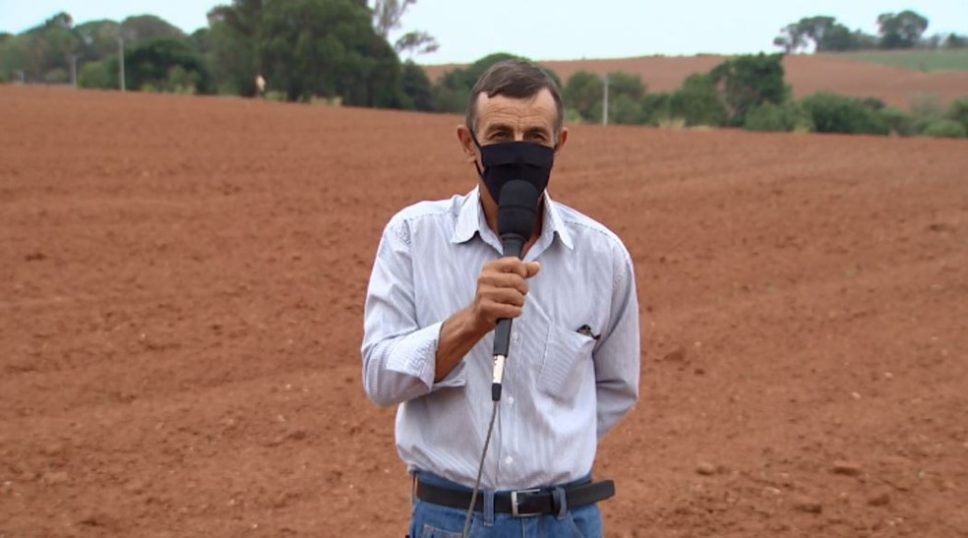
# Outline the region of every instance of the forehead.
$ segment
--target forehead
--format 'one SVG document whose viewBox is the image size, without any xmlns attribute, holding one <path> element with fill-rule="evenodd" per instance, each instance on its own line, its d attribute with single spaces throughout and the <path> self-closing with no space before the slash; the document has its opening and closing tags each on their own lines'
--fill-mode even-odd
<svg viewBox="0 0 968 538">
<path fill-rule="evenodd" d="M 557 114 L 556 104 L 550 91 L 543 87 L 538 93 L 531 97 L 523 98 L 515 98 L 502 95 L 497 95 L 490 97 L 485 93 L 479 94 L 477 101 L 477 117 L 478 129 L 482 132 L 495 125 L 507 125 L 523 129 L 543 128 L 553 130 Z"/>
</svg>

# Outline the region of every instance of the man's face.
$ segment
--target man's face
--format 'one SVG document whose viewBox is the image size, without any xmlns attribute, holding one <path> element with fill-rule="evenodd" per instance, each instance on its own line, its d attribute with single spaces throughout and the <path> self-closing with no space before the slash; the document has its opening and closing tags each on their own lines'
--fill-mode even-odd
<svg viewBox="0 0 968 538">
<path fill-rule="evenodd" d="M 477 118 L 476 133 L 482 146 L 501 142 L 522 141 L 542 144 L 551 147 L 555 145 L 554 128 L 557 117 L 555 102 L 551 93 L 546 89 L 542 89 L 534 97 L 521 99 L 498 95 L 489 98 L 485 93 L 479 94 L 477 102 Z"/>
<path fill-rule="evenodd" d="M 477 118 L 476 133 L 479 143 L 483 146 L 504 142 L 521 141 L 541 144 L 559 149 L 564 145 L 568 134 L 567 129 L 562 129 L 556 140 L 554 129 L 557 118 L 557 111 L 554 99 L 550 91 L 542 88 L 534 97 L 521 99 L 498 95 L 490 97 L 483 93 L 478 96 L 476 106 Z M 468 161 L 480 163 L 480 153 L 473 141 L 470 132 L 466 126 L 458 126 L 458 137 Z M 486 189 L 482 189 L 489 201 Z"/>
</svg>

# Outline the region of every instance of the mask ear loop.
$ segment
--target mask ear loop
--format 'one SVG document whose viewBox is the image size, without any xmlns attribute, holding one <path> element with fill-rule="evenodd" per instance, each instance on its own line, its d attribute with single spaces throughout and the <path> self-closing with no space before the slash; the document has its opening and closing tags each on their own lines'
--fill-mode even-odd
<svg viewBox="0 0 968 538">
<path fill-rule="evenodd" d="M 477 139 L 474 131 L 475 130 L 468 126 L 467 127 L 470 134 L 473 142 L 479 151 L 482 156 L 482 147 Z M 482 167 L 478 165 L 478 160 L 475 158 L 474 165 L 481 179 L 484 179 L 484 171 Z"/>
</svg>

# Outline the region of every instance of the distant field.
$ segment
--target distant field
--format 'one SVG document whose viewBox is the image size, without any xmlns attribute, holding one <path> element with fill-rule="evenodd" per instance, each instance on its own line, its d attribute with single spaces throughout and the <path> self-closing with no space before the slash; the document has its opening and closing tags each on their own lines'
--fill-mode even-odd
<svg viewBox="0 0 968 538">
<path fill-rule="evenodd" d="M 831 57 L 840 57 L 853 60 L 887 65 L 899 68 L 923 72 L 946 71 L 968 71 L 968 48 L 959 50 L 941 50 L 881 51 L 871 51 L 837 54 L 832 54 Z"/>
<path fill-rule="evenodd" d="M 968 51 L 945 51 L 938 53 L 927 51 L 898 52 L 873 52 L 852 54 L 802 54 L 785 56 L 786 77 L 798 99 L 820 91 L 827 91 L 858 97 L 877 97 L 889 105 L 908 110 L 913 100 L 922 95 L 934 95 L 944 104 L 968 95 Z M 617 59 L 592 59 L 565 61 L 546 61 L 541 63 L 554 71 L 564 81 L 580 69 L 599 74 L 620 71 L 639 75 L 650 92 L 667 92 L 676 90 L 686 77 L 694 73 L 705 73 L 728 57 L 722 56 L 705 55 L 685 57 L 647 56 Z M 460 66 L 454 65 L 426 66 L 427 74 L 435 80 L 445 72 Z M 962 68 L 942 70 L 938 66 L 944 61 L 954 63 L 958 57 Z M 924 64 L 929 72 L 922 72 L 915 59 L 920 53 L 924 58 Z M 892 62 L 913 61 L 914 68 L 907 68 Z"/>
</svg>

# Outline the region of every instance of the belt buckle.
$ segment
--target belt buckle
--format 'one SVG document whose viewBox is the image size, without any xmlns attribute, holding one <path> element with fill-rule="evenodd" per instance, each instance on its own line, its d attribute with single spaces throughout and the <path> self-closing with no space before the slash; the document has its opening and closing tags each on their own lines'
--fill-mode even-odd
<svg viewBox="0 0 968 538">
<path fill-rule="evenodd" d="M 519 494 L 529 494 L 541 492 L 541 488 L 533 488 L 535 489 L 519 490 L 515 490 L 510 492 L 511 500 L 511 505 L 512 515 L 515 517 L 533 517 L 541 515 L 541 511 L 523 513 L 519 511 L 518 504 L 518 498 Z"/>
</svg>

